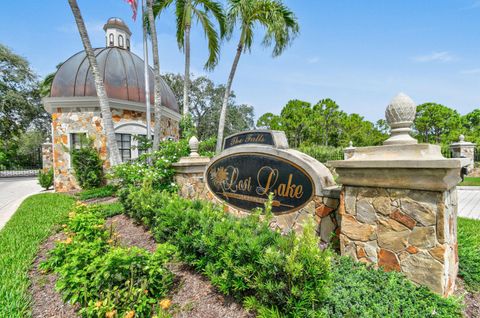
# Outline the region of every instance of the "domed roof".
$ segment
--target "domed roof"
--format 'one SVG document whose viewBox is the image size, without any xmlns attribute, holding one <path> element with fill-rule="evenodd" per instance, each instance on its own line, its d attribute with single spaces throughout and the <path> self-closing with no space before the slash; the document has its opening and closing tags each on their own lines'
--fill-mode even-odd
<svg viewBox="0 0 480 318">
<path fill-rule="evenodd" d="M 103 28 L 105 31 L 109 28 L 117 28 L 122 29 L 128 33 L 130 35 L 131 35 L 131 31 L 122 19 L 115 17 L 111 17 L 113 18 L 109 18 L 107 22 L 104 26 Z"/>
<path fill-rule="evenodd" d="M 144 63 L 141 58 L 129 51 L 118 47 L 96 48 L 94 50 L 100 73 L 103 74 L 103 80 L 108 97 L 114 99 L 126 100 L 139 103 L 145 103 L 145 94 Z M 57 71 L 54 77 L 51 88 L 50 97 L 74 97 L 97 96 L 93 77 L 85 51 L 81 51 L 71 57 L 63 63 Z M 161 91 L 162 105 L 178 113 L 179 109 L 176 99 L 171 89 L 162 78 L 161 83 Z M 154 101 L 154 97 L 153 70 L 149 68 L 151 104 L 153 105 Z"/>
</svg>

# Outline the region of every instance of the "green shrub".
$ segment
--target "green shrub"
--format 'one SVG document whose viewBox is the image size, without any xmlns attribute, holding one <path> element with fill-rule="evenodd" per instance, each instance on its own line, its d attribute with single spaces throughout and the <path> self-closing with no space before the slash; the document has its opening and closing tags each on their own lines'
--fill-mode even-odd
<svg viewBox="0 0 480 318">
<path fill-rule="evenodd" d="M 72 161 L 72 165 L 76 179 L 82 189 L 89 189 L 98 187 L 104 183 L 103 166 L 103 162 L 100 158 L 98 151 L 94 148 L 91 142 L 84 146 L 79 149 L 73 149 L 71 152 Z"/>
<path fill-rule="evenodd" d="M 376 270 L 361 263 L 355 262 L 346 257 L 335 257 L 332 264 L 333 286 L 331 291 L 322 304 L 321 311 L 328 317 L 389 317 L 393 318 L 414 317 L 422 318 L 427 317 L 442 317 L 446 318 L 461 317 L 461 305 L 458 299 L 452 298 L 445 299 L 433 293 L 426 288 L 416 286 L 399 273 L 393 272 L 388 273 L 381 270 Z"/>
<path fill-rule="evenodd" d="M 199 153 L 201 156 L 212 157 L 215 155 L 217 138 L 213 137 L 210 138 L 199 142 Z"/>
<path fill-rule="evenodd" d="M 293 233 L 283 236 L 269 228 L 268 208 L 266 216 L 261 216 L 256 212 L 240 220 L 224 212 L 222 208 L 205 202 L 187 200 L 153 190 L 148 184 L 142 188 L 132 188 L 120 198 L 127 214 L 148 225 L 158 241 L 171 243 L 177 247 L 181 259 L 206 275 L 220 291 L 243 301 L 245 306 L 256 310 L 259 317 L 460 317 L 461 307 L 456 299 L 445 299 L 422 287 L 417 287 L 398 273 L 388 273 L 371 268 L 359 263 L 355 263 L 344 257 L 331 257 L 331 252 L 320 250 L 312 227 L 306 227 L 302 237 Z"/>
<path fill-rule="evenodd" d="M 98 213 L 98 207 L 79 205 L 76 210 L 70 214 L 70 219 L 65 227 L 66 239 L 57 243 L 55 247 L 49 254 L 48 260 L 41 264 L 42 269 L 56 272 L 58 276 L 56 287 L 62 294 L 64 300 L 74 304 L 79 303 L 82 307 L 80 313 L 87 317 L 105 317 L 107 312 L 115 312 L 120 318 L 133 310 L 138 317 L 151 316 L 157 307 L 158 301 L 167 295 L 173 283 L 173 275 L 165 266 L 175 252 L 175 248 L 169 244 L 159 244 L 154 254 L 139 248 L 128 248 L 118 247 L 115 236 L 111 229 L 105 228 L 103 216 Z"/>
<path fill-rule="evenodd" d="M 475 220 L 462 218 L 458 218 L 458 232 L 457 236 L 458 242 L 459 266 L 459 274 L 464 280 L 466 285 L 469 290 L 480 291 L 480 220 Z"/>
<path fill-rule="evenodd" d="M 54 175 L 53 168 L 51 168 L 47 170 L 39 170 L 38 175 L 38 182 L 42 188 L 46 189 L 44 190 L 49 190 L 50 186 L 51 188 L 53 184 Z"/>
<path fill-rule="evenodd" d="M 117 188 L 113 185 L 106 185 L 106 186 L 84 190 L 80 192 L 77 194 L 79 199 L 81 200 L 85 200 L 98 198 L 102 198 L 114 196 L 116 192 Z"/>
<path fill-rule="evenodd" d="M 240 220 L 224 213 L 222 209 L 199 201 L 183 200 L 174 195 L 156 192 L 147 185 L 141 189 L 132 189 L 123 199 L 128 214 L 149 226 L 159 242 L 169 242 L 176 246 L 182 259 L 209 277 L 213 285 L 224 293 L 245 301 L 248 306 L 259 311 L 273 309 L 292 317 L 314 317 L 316 310 L 327 293 L 330 283 L 330 252 L 318 250 L 318 240 L 314 233 L 313 227 L 307 227 L 303 236 L 298 237 L 293 233 L 287 236 L 283 236 L 269 228 L 268 208 L 266 216 L 260 216 L 258 212 Z"/>
<path fill-rule="evenodd" d="M 119 188 L 127 188 L 130 186 L 141 186 L 144 180 L 150 180 L 154 188 L 160 190 L 167 190 L 172 192 L 178 190 L 173 181 L 173 177 L 175 173 L 171 163 L 177 162 L 180 158 L 189 154 L 188 142 L 185 139 L 178 142 L 172 141 L 165 141 L 160 144 L 159 150 L 151 154 L 144 154 L 136 160 L 118 165 L 113 168 L 110 177 Z"/>
<path fill-rule="evenodd" d="M 329 146 L 311 145 L 301 145 L 298 150 L 307 154 L 314 158 L 320 162 L 324 163 L 328 161 L 335 160 L 343 160 L 343 149 Z"/>
</svg>

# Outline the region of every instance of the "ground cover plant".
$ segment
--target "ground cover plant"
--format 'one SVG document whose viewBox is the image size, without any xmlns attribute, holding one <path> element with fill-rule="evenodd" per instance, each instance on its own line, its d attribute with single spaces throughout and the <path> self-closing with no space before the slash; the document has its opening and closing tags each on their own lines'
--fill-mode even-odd
<svg viewBox="0 0 480 318">
<path fill-rule="evenodd" d="M 74 199 L 68 196 L 60 194 L 46 193 L 29 197 L 23 202 L 10 220 L 0 232 L 0 317 L 25 317 L 29 316 L 30 297 L 28 291 L 29 284 L 28 272 L 37 250 L 39 244 L 52 233 L 52 227 L 56 224 L 62 223 L 67 218 L 68 212 L 74 204 Z"/>
<path fill-rule="evenodd" d="M 457 232 L 459 261 L 459 275 L 464 279 L 467 289 L 474 291 L 480 291 L 480 230 L 479 232 L 480 225 L 480 221 L 471 219 L 462 218 L 458 218 L 458 228 Z"/>
<path fill-rule="evenodd" d="M 115 195 L 117 189 L 115 186 L 111 185 L 107 185 L 102 187 L 83 190 L 77 194 L 78 198 L 81 200 L 86 200 L 100 198 L 110 197 Z"/>
<path fill-rule="evenodd" d="M 85 317 L 150 317 L 156 310 L 160 310 L 159 303 L 168 293 L 173 283 L 173 275 L 165 266 L 175 252 L 175 248 L 169 244 L 159 244 L 155 252 L 151 253 L 144 249 L 134 247 L 126 248 L 118 246 L 115 234 L 112 229 L 105 226 L 104 216 L 101 210 L 101 206 L 87 206 L 80 204 L 69 215 L 69 220 L 64 226 L 66 239 L 56 243 L 55 247 L 50 253 L 48 260 L 41 265 L 42 270 L 55 272 L 58 276 L 56 287 L 61 293 L 65 301 L 81 305 L 80 314 Z"/>
<path fill-rule="evenodd" d="M 459 186 L 480 186 L 480 177 L 465 177 L 464 181 L 459 184 Z"/>
<path fill-rule="evenodd" d="M 147 183 L 142 189 L 131 188 L 128 195 L 121 197 L 127 214 L 148 226 L 158 241 L 173 243 L 178 249 L 181 259 L 208 277 L 214 286 L 227 295 L 231 295 L 243 302 L 246 308 L 255 309 L 259 317 L 461 317 L 461 306 L 455 298 L 444 299 L 423 287 L 417 287 L 397 273 L 386 273 L 332 254 L 328 251 L 320 251 L 312 228 L 307 228 L 302 238 L 292 234 L 285 236 L 270 230 L 268 218 L 254 213 L 246 218 L 238 219 L 224 212 L 222 208 L 205 202 L 185 200 L 175 195 L 154 191 Z"/>
</svg>

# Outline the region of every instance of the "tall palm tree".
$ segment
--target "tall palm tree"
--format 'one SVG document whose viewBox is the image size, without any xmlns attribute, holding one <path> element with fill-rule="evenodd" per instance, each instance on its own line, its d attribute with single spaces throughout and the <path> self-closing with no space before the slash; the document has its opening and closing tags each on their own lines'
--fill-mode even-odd
<svg viewBox="0 0 480 318">
<path fill-rule="evenodd" d="M 160 140 L 161 132 L 161 85 L 160 66 L 158 48 L 158 42 L 154 15 L 153 10 L 153 6 L 154 0 L 147 0 L 147 8 L 148 24 L 152 43 L 152 47 L 154 70 L 154 129 L 153 152 L 159 149 Z"/>
<path fill-rule="evenodd" d="M 160 15 L 171 3 L 175 1 L 176 8 L 175 12 L 177 25 L 177 43 L 180 49 L 185 51 L 185 68 L 184 81 L 183 104 L 183 114 L 185 118 L 189 113 L 189 102 L 188 97 L 190 86 L 190 32 L 193 18 L 197 18 L 201 25 L 208 41 L 209 56 L 205 65 L 205 69 L 210 70 L 214 68 L 218 63 L 219 57 L 220 46 L 219 42 L 225 33 L 225 16 L 221 5 L 214 0 L 156 0 L 153 11 L 156 16 Z M 211 15 L 215 18 L 220 30 L 220 37 L 214 26 L 211 19 Z"/>
<path fill-rule="evenodd" d="M 100 108 L 106 135 L 107 143 L 107 147 L 109 155 L 109 160 L 112 167 L 122 162 L 116 140 L 111 111 L 107 94 L 104 85 L 102 77 L 101 77 L 95 55 L 91 45 L 90 41 L 82 16 L 76 0 L 68 0 L 70 6 L 76 22 L 77 26 L 91 69 L 94 79 L 97 95 L 99 99 Z"/>
<path fill-rule="evenodd" d="M 222 147 L 226 113 L 229 98 L 232 84 L 239 61 L 242 53 L 251 50 L 254 36 L 254 30 L 257 25 L 262 26 L 266 32 L 262 42 L 263 46 L 269 46 L 274 42 L 274 47 L 272 53 L 273 57 L 279 56 L 290 44 L 299 31 L 299 26 L 296 17 L 292 11 L 283 4 L 281 0 L 229 0 L 229 6 L 227 14 L 227 38 L 231 36 L 236 25 L 238 24 L 241 32 L 235 56 L 228 79 L 222 105 L 219 122 L 217 138 L 216 152 L 219 153 Z"/>
</svg>

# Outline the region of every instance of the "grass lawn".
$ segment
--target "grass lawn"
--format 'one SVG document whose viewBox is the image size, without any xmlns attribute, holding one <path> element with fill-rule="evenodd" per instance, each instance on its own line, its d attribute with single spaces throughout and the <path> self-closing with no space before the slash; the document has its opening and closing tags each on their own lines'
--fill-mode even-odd
<svg viewBox="0 0 480 318">
<path fill-rule="evenodd" d="M 30 297 L 28 293 L 29 281 L 28 272 L 40 243 L 51 234 L 53 225 L 64 222 L 75 201 L 70 197 L 62 194 L 46 193 L 32 196 L 24 201 L 10 220 L 0 232 L 0 317 L 27 317 L 31 314 L 29 309 Z"/>
<path fill-rule="evenodd" d="M 475 220 L 462 218 L 458 218 L 458 242 L 459 264 L 459 275 L 463 277 L 468 289 L 474 291 L 480 291 L 480 220 Z"/>
<path fill-rule="evenodd" d="M 459 184 L 459 186 L 480 186 L 480 177 L 465 177 L 464 181 Z"/>
</svg>

